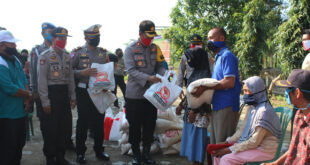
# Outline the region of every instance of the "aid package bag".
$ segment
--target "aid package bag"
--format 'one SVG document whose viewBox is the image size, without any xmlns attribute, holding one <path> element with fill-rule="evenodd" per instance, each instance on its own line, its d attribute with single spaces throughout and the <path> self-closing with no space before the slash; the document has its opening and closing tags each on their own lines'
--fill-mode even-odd
<svg viewBox="0 0 310 165">
<path fill-rule="evenodd" d="M 177 85 L 176 84 L 177 79 L 176 74 L 174 71 L 167 71 L 164 76 L 161 76 L 157 74 L 156 77 L 159 77 L 161 80 L 161 82 L 156 83 L 152 85 L 151 86 L 144 94 L 144 97 L 149 101 L 158 109 L 163 111 L 169 108 L 175 101 L 179 96 L 182 90 L 182 88 Z M 170 83 L 168 79 L 170 75 L 171 74 L 173 75 L 172 80 Z"/>
<path fill-rule="evenodd" d="M 106 90 L 114 90 L 115 86 L 114 71 L 114 64 L 113 62 L 109 62 L 104 64 L 92 63 L 91 68 L 95 68 L 97 69 L 97 73 L 96 77 L 92 76 L 90 77 L 89 82 L 89 88 L 92 88 L 92 92 L 96 93 L 95 91 L 101 92 L 103 89 Z"/>
</svg>

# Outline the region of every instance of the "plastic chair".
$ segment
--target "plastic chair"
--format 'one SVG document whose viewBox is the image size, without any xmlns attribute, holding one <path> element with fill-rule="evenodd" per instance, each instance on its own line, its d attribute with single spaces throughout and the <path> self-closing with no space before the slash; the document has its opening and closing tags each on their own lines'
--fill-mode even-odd
<svg viewBox="0 0 310 165">
<path fill-rule="evenodd" d="M 280 118 L 282 134 L 279 140 L 279 143 L 277 151 L 275 155 L 274 159 L 267 161 L 260 162 L 256 162 L 246 163 L 246 165 L 260 165 L 261 163 L 265 163 L 272 162 L 276 160 L 280 157 L 282 146 L 286 131 L 288 125 L 291 119 L 293 114 L 293 110 L 287 107 L 278 107 L 274 109 L 276 110 L 275 111 L 280 113 Z"/>
</svg>

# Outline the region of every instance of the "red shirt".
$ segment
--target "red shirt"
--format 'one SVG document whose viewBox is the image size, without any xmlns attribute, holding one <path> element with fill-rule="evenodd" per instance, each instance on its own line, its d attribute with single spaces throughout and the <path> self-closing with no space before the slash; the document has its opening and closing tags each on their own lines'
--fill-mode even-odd
<svg viewBox="0 0 310 165">
<path fill-rule="evenodd" d="M 286 159 L 284 164 L 287 165 L 309 165 L 310 163 L 310 114 L 309 112 L 305 120 L 304 116 L 306 116 L 300 111 L 302 110 L 298 110 L 295 117 L 293 127 L 293 133 L 292 138 L 289 149 L 287 158 Z"/>
</svg>

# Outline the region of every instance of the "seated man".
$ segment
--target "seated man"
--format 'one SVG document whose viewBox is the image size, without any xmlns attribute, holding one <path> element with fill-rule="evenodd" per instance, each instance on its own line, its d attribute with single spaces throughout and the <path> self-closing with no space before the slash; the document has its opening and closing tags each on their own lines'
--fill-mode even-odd
<svg viewBox="0 0 310 165">
<path fill-rule="evenodd" d="M 223 164 L 236 165 L 243 164 L 249 162 L 264 161 L 273 159 L 276 153 L 278 146 L 278 142 L 281 135 L 281 126 L 279 118 L 273 108 L 268 99 L 264 82 L 261 78 L 257 76 L 253 76 L 245 80 L 243 86 L 244 96 L 243 98 L 246 105 L 247 103 L 247 112 L 243 124 L 239 130 L 232 136 L 228 137 L 226 141 L 221 143 L 229 143 L 234 144 L 229 147 L 224 148 L 216 150 L 212 152 L 213 156 L 216 156 L 214 160 L 215 165 Z"/>
<path fill-rule="evenodd" d="M 294 69 L 291 73 L 287 80 L 282 80 L 277 82 L 276 85 L 287 88 L 285 92 L 286 97 L 287 101 L 290 105 L 294 105 L 294 109 L 297 109 L 297 111 L 294 119 L 292 141 L 291 139 L 289 150 L 285 153 L 277 160 L 275 162 L 264 164 L 267 165 L 292 165 L 290 164 L 299 165 L 306 165 L 310 164 L 310 156 L 309 158 L 310 148 L 309 146 L 310 142 L 310 98 L 310 71 L 306 70 L 298 69 Z"/>
</svg>

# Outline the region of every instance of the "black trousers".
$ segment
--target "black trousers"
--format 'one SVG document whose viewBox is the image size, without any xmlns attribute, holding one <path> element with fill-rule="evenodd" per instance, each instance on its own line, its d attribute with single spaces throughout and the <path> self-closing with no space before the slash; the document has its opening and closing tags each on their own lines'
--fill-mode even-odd
<svg viewBox="0 0 310 165">
<path fill-rule="evenodd" d="M 150 147 L 153 141 L 153 136 L 156 124 L 157 114 L 157 110 L 150 102 L 145 99 L 130 99 L 126 98 L 126 117 L 128 121 L 129 125 L 129 143 L 131 143 L 133 147 L 139 146 L 141 139 L 141 128 L 142 130 L 142 138 L 143 146 L 145 146 Z"/>
<path fill-rule="evenodd" d="M 26 133 L 25 118 L 12 119 L 2 118 L 0 120 L 0 165 L 20 165 L 20 163 L 22 156 L 22 150 L 25 144 L 26 138 Z"/>
<path fill-rule="evenodd" d="M 70 104 L 70 100 L 68 92 L 68 85 L 52 85 L 48 86 L 48 90 L 51 107 L 51 114 L 47 114 L 43 112 L 40 119 L 41 123 L 41 129 L 43 137 L 44 143 L 43 149 L 44 155 L 48 158 L 52 158 L 56 157 L 58 159 L 63 159 L 65 154 L 65 149 L 66 139 L 71 138 L 72 126 L 72 117 Z"/>
<path fill-rule="evenodd" d="M 88 130 L 90 127 L 94 134 L 94 147 L 95 152 L 103 152 L 104 150 L 103 144 L 104 138 L 104 119 L 105 115 L 104 114 L 100 114 L 93 103 L 87 91 L 87 89 L 77 87 L 76 89 L 77 99 L 77 103 L 78 117 L 76 131 L 76 144 L 77 154 L 85 154 L 87 148 L 85 144 L 87 137 Z"/>
<path fill-rule="evenodd" d="M 126 85 L 124 81 L 124 76 L 116 75 L 114 75 L 115 81 L 115 87 L 114 91 L 112 91 L 116 96 L 117 92 L 117 86 L 119 86 L 123 94 L 124 97 L 125 95 L 126 89 Z M 119 105 L 118 104 L 118 99 L 116 99 L 114 103 L 115 106 Z"/>
</svg>

